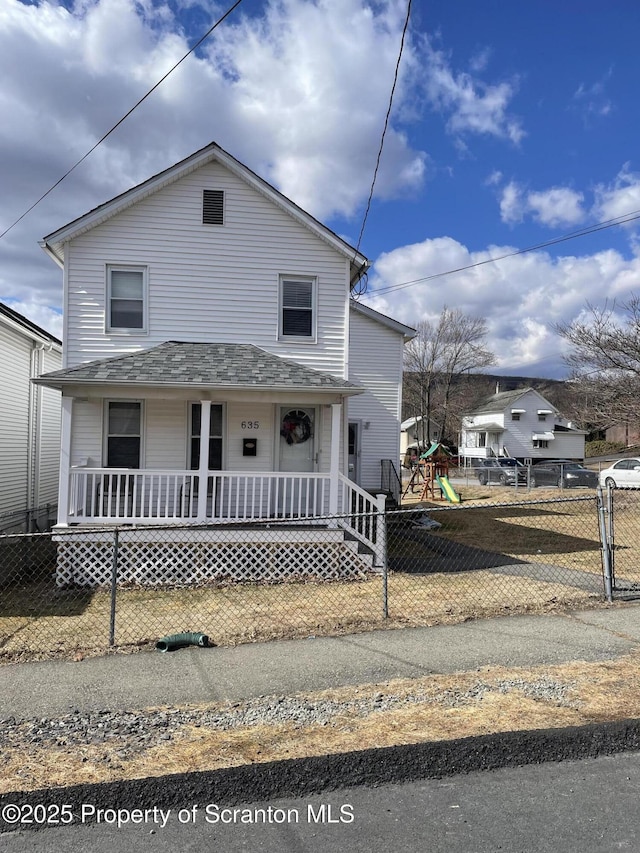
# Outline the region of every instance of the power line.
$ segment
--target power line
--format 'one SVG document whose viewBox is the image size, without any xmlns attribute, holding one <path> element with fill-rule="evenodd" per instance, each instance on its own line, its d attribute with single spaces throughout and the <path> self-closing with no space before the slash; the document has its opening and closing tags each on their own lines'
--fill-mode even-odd
<svg viewBox="0 0 640 853">
<path fill-rule="evenodd" d="M 640 218 L 640 210 L 635 210 L 621 216 L 600 222 L 588 227 L 532 246 L 480 261 L 464 266 L 432 274 L 428 276 L 394 284 L 375 290 L 375 294 L 378 295 L 410 287 L 414 285 L 476 268 L 485 265 L 498 262 L 502 260 L 535 251 L 564 242 L 634 221 Z"/>
<path fill-rule="evenodd" d="M 129 109 L 127 113 L 123 116 L 94 144 L 92 148 L 88 151 L 63 175 L 7 228 L 0 235 L 0 240 L 23 219 L 58 186 L 85 160 L 161 85 L 179 65 L 189 57 L 210 35 L 240 4 L 243 0 L 237 0 L 207 31 L 189 50 L 178 62 L 174 64 L 152 88 Z"/>
<path fill-rule="evenodd" d="M 373 194 L 378 172 L 386 134 L 390 118 L 394 96 L 399 74 L 399 70 L 404 48 L 405 39 L 408 28 L 410 17 L 412 0 L 408 0 L 406 15 L 402 33 L 400 46 L 395 68 L 393 82 L 378 151 L 370 190 L 356 247 L 355 255 L 358 253 L 364 232 L 372 201 Z"/>
</svg>

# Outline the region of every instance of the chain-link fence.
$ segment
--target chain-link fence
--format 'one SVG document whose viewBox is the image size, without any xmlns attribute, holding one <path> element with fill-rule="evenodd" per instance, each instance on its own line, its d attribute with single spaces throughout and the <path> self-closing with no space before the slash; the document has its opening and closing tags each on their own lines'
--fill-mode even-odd
<svg viewBox="0 0 640 853">
<path fill-rule="evenodd" d="M 581 605 L 603 598 L 602 557 L 595 497 L 591 495 L 542 501 L 412 508 L 375 516 L 318 519 L 314 525 L 277 522 L 235 525 L 89 529 L 72 528 L 55 534 L 0 535 L 0 660 L 23 660 L 145 646 L 170 633 L 202 632 L 219 644 L 357 631 L 375 627 L 431 625 L 474 617 Z"/>
<path fill-rule="evenodd" d="M 602 517 L 603 539 L 605 543 L 605 566 L 610 566 L 610 594 L 616 598 L 638 597 L 640 593 L 640 488 L 626 488 L 622 489 L 610 488 L 604 492 L 602 500 L 603 506 Z"/>
</svg>

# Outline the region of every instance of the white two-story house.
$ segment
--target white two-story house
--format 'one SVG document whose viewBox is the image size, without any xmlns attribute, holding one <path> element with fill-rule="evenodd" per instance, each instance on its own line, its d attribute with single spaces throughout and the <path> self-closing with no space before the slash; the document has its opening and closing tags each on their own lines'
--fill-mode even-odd
<svg viewBox="0 0 640 853">
<path fill-rule="evenodd" d="M 239 522 L 270 522 L 279 518 L 298 526 L 301 542 L 319 541 L 321 563 L 343 527 L 372 544 L 371 527 L 345 518 L 350 512 L 376 512 L 379 503 L 381 460 L 398 460 L 403 346 L 413 330 L 352 300 L 351 291 L 370 265 L 364 256 L 218 146 L 213 144 L 50 234 L 41 245 L 62 268 L 64 281 L 64 367 L 38 381 L 62 392 L 62 427 L 58 533 L 71 526 L 122 525 L 148 528 L 147 544 L 164 537 L 150 525 L 207 524 L 201 538 L 211 553 Z M 325 532 L 299 522 L 343 516 Z M 60 570 L 64 579 L 79 579 L 71 556 Z M 274 539 L 254 525 L 256 543 Z M 90 570 L 104 580 L 104 567 Z"/>
<path fill-rule="evenodd" d="M 515 390 L 496 393 L 463 417 L 459 455 L 467 463 L 477 459 L 506 456 L 516 458 L 526 464 L 542 460 L 565 459 L 580 461 L 584 460 L 585 431 L 574 428 L 549 401 L 533 388 L 521 388 Z"/>
</svg>

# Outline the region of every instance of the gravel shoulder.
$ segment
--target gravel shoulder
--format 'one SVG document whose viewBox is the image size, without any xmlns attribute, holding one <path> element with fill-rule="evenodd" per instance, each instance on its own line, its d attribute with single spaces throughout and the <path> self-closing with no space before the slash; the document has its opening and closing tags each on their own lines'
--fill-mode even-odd
<svg viewBox="0 0 640 853">
<path fill-rule="evenodd" d="M 640 651 L 616 659 L 521 668 L 483 667 L 467 672 L 391 680 L 378 683 L 287 695 L 260 696 L 244 701 L 209 703 L 191 706 L 144 708 L 124 712 L 104 708 L 87 712 L 79 709 L 57 716 L 0 720 L 0 750 L 4 758 L 0 778 L 0 794 L 151 777 L 252 766 L 294 758 L 302 759 L 412 744 L 425 744 L 510 732 L 566 728 L 607 721 L 619 721 L 640 716 Z"/>
</svg>

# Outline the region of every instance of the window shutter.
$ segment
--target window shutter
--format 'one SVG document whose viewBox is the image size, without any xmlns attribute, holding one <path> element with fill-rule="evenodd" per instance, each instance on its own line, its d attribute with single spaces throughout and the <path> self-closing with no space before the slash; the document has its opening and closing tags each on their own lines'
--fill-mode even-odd
<svg viewBox="0 0 640 853">
<path fill-rule="evenodd" d="M 205 189 L 203 192 L 203 224 L 220 225 L 224 225 L 224 192 L 220 190 L 209 190 Z"/>
</svg>

